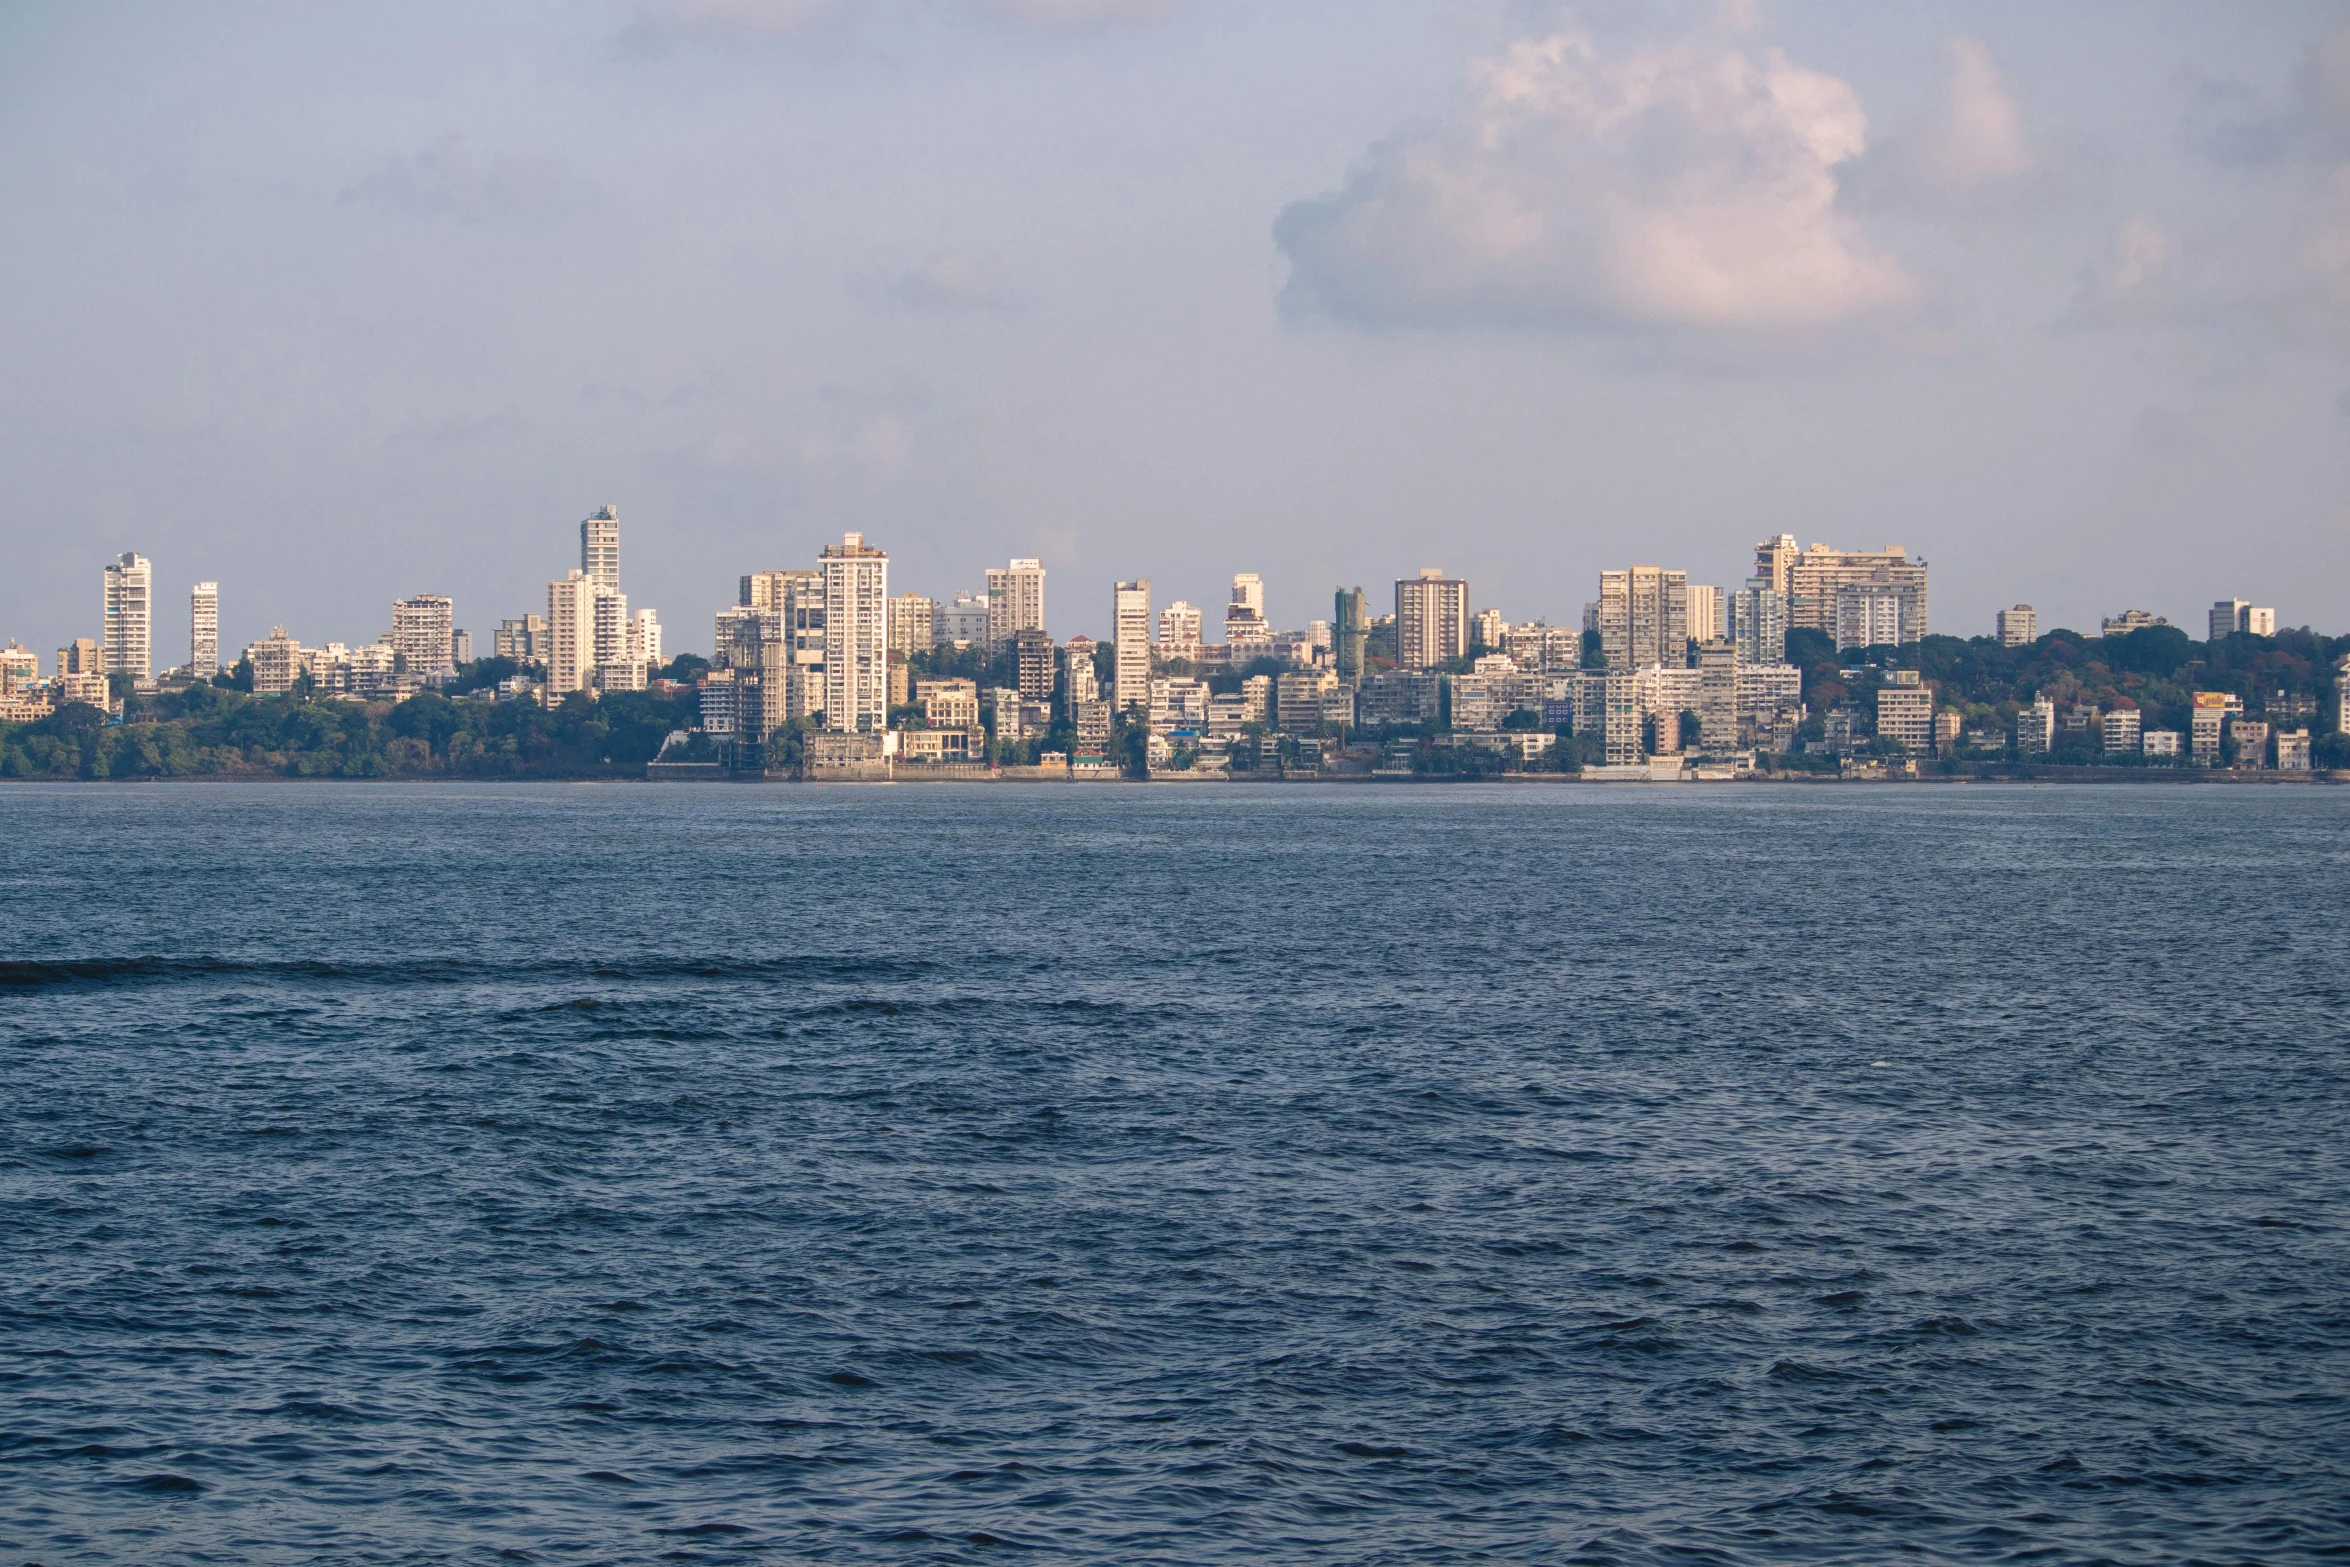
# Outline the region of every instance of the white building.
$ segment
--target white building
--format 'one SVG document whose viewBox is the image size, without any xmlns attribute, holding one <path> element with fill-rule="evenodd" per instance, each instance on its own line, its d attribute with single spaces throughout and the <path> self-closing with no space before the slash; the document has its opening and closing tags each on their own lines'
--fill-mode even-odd
<svg viewBox="0 0 2350 1567">
<path fill-rule="evenodd" d="M 1422 568 L 1415 578 L 1395 581 L 1395 610 L 1399 667 L 1409 671 L 1436 668 L 1467 655 L 1469 644 L 1469 586 L 1465 580 L 1447 578 L 1440 567 Z"/>
<path fill-rule="evenodd" d="M 1094 656 L 1096 645 L 1090 637 L 1079 635 L 1070 639 L 1063 649 L 1065 698 L 1073 711 L 1076 704 L 1094 702 L 1099 700 L 1098 678 Z"/>
<path fill-rule="evenodd" d="M 616 508 L 608 504 L 580 524 L 582 573 L 601 591 L 618 592 L 620 580 L 620 539 Z"/>
<path fill-rule="evenodd" d="M 1166 661 L 1181 660 L 1195 662 L 1199 659 L 1203 633 L 1203 614 L 1199 609 L 1180 599 L 1166 606 L 1158 615 L 1157 658 Z"/>
<path fill-rule="evenodd" d="M 1204 734 L 1207 726 L 1209 691 L 1205 681 L 1190 677 L 1169 677 L 1149 680 L 1149 719 L 1152 730 L 1159 735 L 1182 732 Z"/>
<path fill-rule="evenodd" d="M 2027 646 L 2037 640 L 2036 611 L 2032 605 L 2020 604 L 2009 609 L 1996 612 L 1995 623 L 1997 638 L 2003 647 Z"/>
<path fill-rule="evenodd" d="M 937 643 L 960 647 L 987 642 L 989 626 L 989 605 L 985 595 L 959 591 L 951 602 L 936 604 L 933 615 L 934 636 Z"/>
<path fill-rule="evenodd" d="M 2142 731 L 2141 744 L 2143 755 L 2175 758 L 2183 753 L 2183 736 L 2179 731 L 2160 730 Z"/>
<path fill-rule="evenodd" d="M 151 676 L 151 564 L 144 556 L 126 552 L 104 568 L 101 648 L 106 673 L 127 672 L 144 681 Z"/>
<path fill-rule="evenodd" d="M 1726 597 L 1722 588 L 1693 584 L 1688 588 L 1687 617 L 1687 635 L 1689 640 L 1702 644 L 1711 641 L 1728 639 Z"/>
<path fill-rule="evenodd" d="M 824 583 L 824 726 L 829 731 L 882 734 L 888 729 L 887 553 L 865 544 L 862 534 L 850 532 L 839 545 L 826 546 L 819 557 Z"/>
<path fill-rule="evenodd" d="M 1728 634 L 1741 665 L 1778 665 L 1784 661 L 1787 626 L 1786 597 L 1765 578 L 1752 578 L 1730 601 Z"/>
<path fill-rule="evenodd" d="M 244 657 L 252 666 L 254 694 L 259 695 L 281 695 L 289 692 L 305 667 L 304 652 L 299 642 L 289 636 L 283 626 L 276 626 L 268 637 L 248 647 Z"/>
<path fill-rule="evenodd" d="M 991 646 L 1009 642 L 1019 631 L 1045 629 L 1045 570 L 1038 559 L 1012 559 L 1006 568 L 990 568 L 985 575 L 988 618 L 986 637 Z"/>
<path fill-rule="evenodd" d="M 910 655 L 917 652 L 926 652 L 936 644 L 936 603 L 927 596 L 913 593 L 902 593 L 892 598 L 890 610 L 890 649 L 893 654 Z"/>
<path fill-rule="evenodd" d="M 1113 624 L 1115 671 L 1111 705 L 1120 713 L 1148 705 L 1151 699 L 1151 638 L 1150 583 L 1148 579 L 1117 582 L 1114 589 Z"/>
<path fill-rule="evenodd" d="M 1898 593 L 1876 591 L 1860 585 L 1847 585 L 1837 589 L 1834 606 L 1836 645 L 1839 651 L 1898 645 L 1902 640 L 1902 598 Z"/>
<path fill-rule="evenodd" d="M 2101 749 L 2106 753 L 2138 752 L 2141 748 L 2142 713 L 2135 709 L 2117 709 L 2103 714 L 2101 721 Z"/>
<path fill-rule="evenodd" d="M 447 595 L 423 594 L 394 602 L 390 645 L 398 656 L 405 659 L 409 673 L 421 678 L 453 672 L 453 601 Z"/>
<path fill-rule="evenodd" d="M 191 640 L 190 675 L 199 680 L 208 680 L 220 672 L 218 633 L 218 586 L 214 581 L 195 584 L 191 594 Z"/>
</svg>

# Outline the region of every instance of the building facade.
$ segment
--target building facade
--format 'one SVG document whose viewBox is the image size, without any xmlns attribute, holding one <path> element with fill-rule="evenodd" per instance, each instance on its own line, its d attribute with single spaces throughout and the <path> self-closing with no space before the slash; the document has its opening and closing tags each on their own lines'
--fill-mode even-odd
<svg viewBox="0 0 2350 1567">
<path fill-rule="evenodd" d="M 1151 641 L 1150 580 L 1138 579 L 1114 584 L 1113 623 L 1115 669 L 1111 702 L 1116 711 L 1128 712 L 1149 706 L 1151 675 Z"/>
<path fill-rule="evenodd" d="M 143 681 L 152 675 L 151 632 L 152 628 L 151 563 L 143 556 L 126 552 L 104 569 L 101 647 L 105 673 L 128 673 Z"/>
<path fill-rule="evenodd" d="M 191 634 L 189 672 L 197 680 L 209 680 L 220 672 L 219 643 L 218 586 L 216 582 L 202 582 L 194 585 L 191 595 Z"/>
<path fill-rule="evenodd" d="M 913 593 L 896 595 L 890 602 L 889 648 L 894 655 L 909 656 L 917 652 L 926 652 L 935 645 L 935 602 L 927 596 Z"/>
<path fill-rule="evenodd" d="M 1342 684 L 1351 689 L 1360 686 L 1365 670 L 1369 619 L 1365 591 L 1359 586 L 1337 590 L 1334 597 L 1333 642 L 1335 669 Z"/>
<path fill-rule="evenodd" d="M 1045 570 L 1038 559 L 1012 559 L 1005 568 L 990 568 L 985 575 L 988 618 L 986 637 L 991 646 L 1000 646 L 1012 640 L 1021 631 L 1045 629 Z"/>
<path fill-rule="evenodd" d="M 2027 646 L 2037 640 L 2036 611 L 2032 605 L 2020 604 L 1997 613 L 1994 620 L 1997 638 L 2003 647 Z"/>
<path fill-rule="evenodd" d="M 1197 662 L 1200 658 L 1203 638 L 1203 616 L 1200 610 L 1180 598 L 1165 606 L 1158 614 L 1156 656 L 1163 661 Z"/>
<path fill-rule="evenodd" d="M 390 643 L 396 655 L 404 659 L 409 672 L 421 678 L 454 673 L 453 602 L 447 595 L 423 594 L 394 602 Z"/>
<path fill-rule="evenodd" d="M 547 625 L 547 694 L 552 701 L 587 688 L 592 682 L 596 665 L 596 611 L 599 594 L 596 583 L 581 569 L 573 568 L 565 578 L 549 582 Z"/>
<path fill-rule="evenodd" d="M 1898 599 L 1900 641 L 1914 644 L 1928 629 L 1927 562 L 1911 559 L 1900 545 L 1889 545 L 1877 552 L 1840 550 L 1816 542 L 1786 564 L 1789 629 L 1807 629 L 1835 635 L 1839 593 L 1846 588 L 1858 588 Z"/>
<path fill-rule="evenodd" d="M 581 523 L 581 572 L 601 591 L 618 592 L 620 580 L 619 525 L 615 506 L 606 505 Z"/>
<path fill-rule="evenodd" d="M 819 557 L 823 581 L 823 656 L 824 726 L 828 731 L 881 734 L 888 728 L 887 553 L 865 543 L 861 533 L 850 532 L 839 544 L 826 546 Z"/>
<path fill-rule="evenodd" d="M 1427 567 L 1412 578 L 1395 581 L 1395 613 L 1399 667 L 1408 670 L 1434 669 L 1467 656 L 1470 644 L 1468 582 L 1446 577 L 1441 568 Z"/>
<path fill-rule="evenodd" d="M 1751 579 L 1730 601 L 1728 634 L 1742 664 L 1776 665 L 1784 661 L 1787 624 L 1784 594 L 1760 576 Z"/>
<path fill-rule="evenodd" d="M 1636 566 L 1622 570 L 1602 571 L 1598 604 L 1598 629 L 1606 668 L 1635 670 L 1657 665 L 1685 667 L 1687 663 L 1689 585 L 1686 572 L 1653 566 Z"/>
</svg>

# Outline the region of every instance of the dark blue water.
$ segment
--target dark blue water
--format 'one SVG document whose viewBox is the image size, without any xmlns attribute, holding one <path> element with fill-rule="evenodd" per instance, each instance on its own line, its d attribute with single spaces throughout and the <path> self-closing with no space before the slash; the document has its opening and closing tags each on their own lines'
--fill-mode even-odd
<svg viewBox="0 0 2350 1567">
<path fill-rule="evenodd" d="M 2309 1562 L 2350 1556 L 2349 791 L 2325 789 L 698 789 L 334 786 L 0 789 L 0 1561 L 75 1562 Z"/>
</svg>

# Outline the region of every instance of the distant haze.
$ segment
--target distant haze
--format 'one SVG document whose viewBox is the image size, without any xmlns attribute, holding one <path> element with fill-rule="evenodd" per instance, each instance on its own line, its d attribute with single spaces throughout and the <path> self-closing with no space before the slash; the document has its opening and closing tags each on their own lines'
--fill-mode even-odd
<svg viewBox="0 0 2350 1567">
<path fill-rule="evenodd" d="M 550 0 L 380 7 L 19 4 L 0 11 L 0 631 L 42 652 L 97 629 L 101 565 L 126 549 L 155 561 L 157 665 L 185 659 L 189 584 L 217 579 L 226 652 L 282 623 L 303 641 L 371 641 L 398 595 L 446 591 L 480 642 L 576 561 L 578 520 L 610 501 L 623 521 L 623 588 L 693 651 L 743 571 L 804 563 L 849 528 L 892 553 L 892 588 L 950 595 L 1013 555 L 1043 558 L 1054 633 L 1106 633 L 1112 580 L 1137 575 L 1218 615 L 1232 572 L 1261 572 L 1276 623 L 1329 616 L 1331 590 L 1442 566 L 1511 618 L 1575 623 L 1602 567 L 1652 561 L 1733 588 L 1765 534 L 1928 557 L 1935 631 L 1987 634 L 1996 607 L 2032 601 L 2045 629 L 2145 607 L 2196 633 L 2215 596 L 2275 605 L 2281 624 L 2350 630 L 2350 23 L 2339 4 L 1539 4 L 1524 0 Z"/>
</svg>

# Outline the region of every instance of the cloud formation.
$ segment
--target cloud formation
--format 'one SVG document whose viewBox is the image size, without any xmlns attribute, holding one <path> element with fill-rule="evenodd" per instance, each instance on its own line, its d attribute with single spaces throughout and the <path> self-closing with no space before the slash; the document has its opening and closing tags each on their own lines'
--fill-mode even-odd
<svg viewBox="0 0 2350 1567">
<path fill-rule="evenodd" d="M 1920 154 L 1920 171 L 1935 187 L 1952 194 L 1969 192 L 2030 173 L 2034 160 L 2026 133 L 2022 108 L 2004 82 L 1987 46 L 1978 38 L 1959 35 L 1943 45 L 1947 71 L 1947 101 L 1944 116 L 1928 135 Z"/>
<path fill-rule="evenodd" d="M 1781 52 L 1699 42 L 1604 60 L 1589 35 L 1565 32 L 1520 41 L 1471 67 L 1460 111 L 1443 124 L 1403 129 L 1375 146 L 1338 191 L 1287 207 L 1274 232 L 1292 271 L 1280 301 L 1291 318 L 1325 317 L 1364 326 L 1447 326 L 1481 322 L 1744 330 L 1819 327 L 1901 307 L 1917 297 L 1918 284 L 1838 207 L 1838 170 L 1866 150 L 1867 120 L 1849 83 L 1791 63 Z"/>
</svg>

